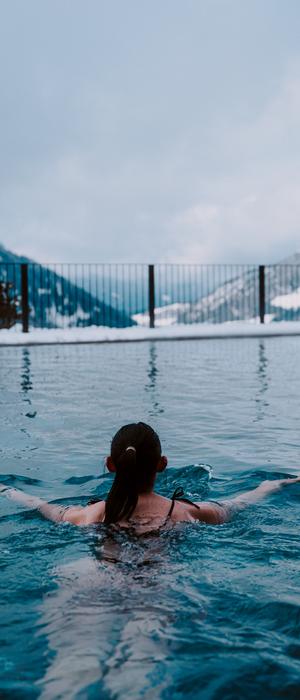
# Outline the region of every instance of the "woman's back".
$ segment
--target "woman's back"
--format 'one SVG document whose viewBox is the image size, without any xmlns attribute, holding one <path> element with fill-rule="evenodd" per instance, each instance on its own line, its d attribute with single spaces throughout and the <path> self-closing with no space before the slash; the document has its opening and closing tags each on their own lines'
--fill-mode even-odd
<svg viewBox="0 0 300 700">
<path fill-rule="evenodd" d="M 188 500 L 182 498 L 183 493 L 181 489 L 177 489 L 171 499 L 165 497 L 153 492 L 145 494 L 139 494 L 136 506 L 129 518 L 120 518 L 114 523 L 123 528 L 133 528 L 138 533 L 157 529 L 168 526 L 169 527 L 179 522 L 191 522 L 200 521 L 212 524 L 218 524 L 224 517 L 224 508 L 219 504 L 206 502 L 194 503 Z M 79 512 L 84 520 L 81 524 L 89 525 L 101 523 L 105 523 L 106 515 L 106 501 L 104 500 L 92 504 Z"/>
</svg>

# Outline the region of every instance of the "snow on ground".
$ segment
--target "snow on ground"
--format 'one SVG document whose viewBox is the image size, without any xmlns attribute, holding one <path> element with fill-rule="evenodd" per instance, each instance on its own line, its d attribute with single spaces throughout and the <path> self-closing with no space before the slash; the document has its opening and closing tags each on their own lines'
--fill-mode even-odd
<svg viewBox="0 0 300 700">
<path fill-rule="evenodd" d="M 155 323 L 156 327 L 167 326 L 177 324 L 178 317 L 178 313 L 189 309 L 191 305 L 188 303 L 181 303 L 178 302 L 164 306 L 155 308 Z M 149 312 L 142 312 L 133 315 L 132 318 L 138 325 L 145 327 L 149 327 Z"/>
<path fill-rule="evenodd" d="M 210 324 L 202 323 L 198 324 L 169 326 L 152 329 L 139 326 L 119 329 L 115 328 L 91 326 L 86 328 L 50 329 L 33 329 L 27 334 L 13 328 L 8 330 L 4 329 L 0 330 L 0 346 L 70 343 L 90 343 L 155 340 L 190 339 L 259 337 L 268 336 L 300 335 L 300 322 L 294 321 L 262 324 L 250 322 L 236 321 L 220 324 Z"/>
<path fill-rule="evenodd" d="M 295 291 L 288 294 L 275 297 L 271 302 L 272 306 L 281 308 L 287 310 L 298 310 L 300 307 L 300 287 Z"/>
</svg>

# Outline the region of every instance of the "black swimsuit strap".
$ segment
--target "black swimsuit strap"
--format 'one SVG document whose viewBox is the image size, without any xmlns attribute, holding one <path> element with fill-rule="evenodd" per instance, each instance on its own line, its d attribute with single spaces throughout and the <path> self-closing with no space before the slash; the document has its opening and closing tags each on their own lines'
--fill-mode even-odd
<svg viewBox="0 0 300 700">
<path fill-rule="evenodd" d="M 183 497 L 184 495 L 184 491 L 182 487 L 177 487 L 175 490 L 171 500 L 173 500 L 172 501 L 167 517 L 167 519 L 171 517 L 174 508 L 175 502 L 176 501 L 184 502 L 189 504 L 192 505 L 198 509 L 200 509 L 200 506 L 188 499 Z"/>
</svg>

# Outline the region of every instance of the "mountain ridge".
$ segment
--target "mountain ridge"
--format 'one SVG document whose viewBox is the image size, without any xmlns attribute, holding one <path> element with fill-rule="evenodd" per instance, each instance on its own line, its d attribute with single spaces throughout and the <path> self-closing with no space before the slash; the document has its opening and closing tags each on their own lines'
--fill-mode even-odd
<svg viewBox="0 0 300 700">
<path fill-rule="evenodd" d="M 111 304 L 107 304 L 82 286 L 58 273 L 46 265 L 42 265 L 24 256 L 20 256 L 8 250 L 0 243 L 0 280 L 12 282 L 14 292 L 19 298 L 21 294 L 21 283 L 20 264 L 25 263 L 29 264 L 28 277 L 28 287 L 30 314 L 30 325 L 36 327 L 44 327 L 49 328 L 60 327 L 102 325 L 112 327 L 126 327 L 136 325 L 135 321 L 124 310 L 120 311 Z"/>
</svg>

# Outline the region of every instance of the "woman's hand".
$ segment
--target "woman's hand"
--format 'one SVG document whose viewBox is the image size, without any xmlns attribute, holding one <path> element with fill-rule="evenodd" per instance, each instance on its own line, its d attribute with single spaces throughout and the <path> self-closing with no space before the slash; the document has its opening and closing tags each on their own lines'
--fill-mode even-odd
<svg viewBox="0 0 300 700">
<path fill-rule="evenodd" d="M 295 483 L 300 483 L 300 476 L 296 477 L 291 477 L 283 479 L 273 480 L 266 480 L 262 482 L 258 488 L 260 488 L 263 490 L 267 492 L 279 490 L 283 487 L 288 486 Z"/>
<path fill-rule="evenodd" d="M 256 488 L 241 494 L 227 501 L 228 505 L 239 509 L 243 509 L 249 505 L 256 503 L 265 497 L 281 490 L 281 488 L 297 483 L 300 483 L 300 476 L 296 477 L 292 477 L 284 479 L 270 480 L 265 480 Z"/>
</svg>

